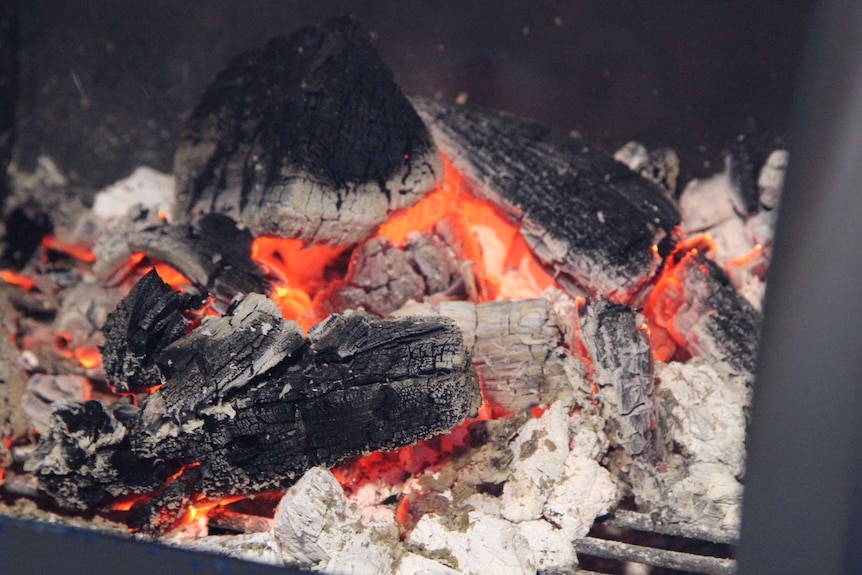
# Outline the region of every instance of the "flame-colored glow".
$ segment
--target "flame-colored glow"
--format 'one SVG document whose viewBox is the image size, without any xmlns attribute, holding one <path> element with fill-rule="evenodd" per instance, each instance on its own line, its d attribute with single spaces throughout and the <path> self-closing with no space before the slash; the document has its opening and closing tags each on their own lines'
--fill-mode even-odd
<svg viewBox="0 0 862 575">
<path fill-rule="evenodd" d="M 397 246 L 404 246 L 411 232 L 430 232 L 438 226 L 445 227 L 455 241 L 452 247 L 462 261 L 472 262 L 479 301 L 503 299 L 535 297 L 554 284 L 554 280 L 533 255 L 520 232 L 521 226 L 492 204 L 470 194 L 465 180 L 452 166 L 451 161 L 444 157 L 444 181 L 442 186 L 428 195 L 413 206 L 395 213 L 390 219 L 379 227 L 377 235 L 388 239 Z M 507 282 L 507 276 L 515 276 L 520 280 L 516 286 Z"/>
<path fill-rule="evenodd" d="M 79 244 L 70 244 L 63 242 L 54 236 L 48 235 L 43 238 L 42 245 L 43 250 L 48 251 L 53 251 L 65 254 L 85 263 L 92 263 L 96 261 L 96 255 L 86 246 Z"/>
<path fill-rule="evenodd" d="M 35 281 L 28 277 L 16 273 L 10 270 L 0 270 L 0 277 L 5 283 L 18 286 L 27 291 L 33 290 L 35 286 Z"/>
<path fill-rule="evenodd" d="M 100 350 L 94 346 L 84 346 L 75 348 L 73 352 L 75 357 L 84 368 L 89 369 L 93 369 L 101 366 L 102 360 Z"/>
<path fill-rule="evenodd" d="M 688 257 L 697 257 L 701 252 L 711 257 L 715 252 L 715 246 L 711 236 L 705 234 L 691 237 L 680 241 L 674 251 L 665 261 L 665 265 L 648 298 L 643 312 L 647 318 L 651 348 L 656 358 L 664 362 L 668 361 L 684 351 L 685 336 L 675 326 L 674 319 L 679 311 L 686 303 L 686 297 L 679 271 L 679 263 Z"/>
<path fill-rule="evenodd" d="M 347 246 L 308 246 L 301 240 L 262 236 L 255 239 L 252 245 L 252 259 L 263 268 L 273 283 L 273 291 L 270 295 L 282 311 L 285 319 L 296 321 L 305 329 L 324 319 L 323 314 L 314 304 L 314 300 L 331 282 L 340 280 L 344 274 L 338 267 L 339 259 L 351 248 Z"/>
</svg>

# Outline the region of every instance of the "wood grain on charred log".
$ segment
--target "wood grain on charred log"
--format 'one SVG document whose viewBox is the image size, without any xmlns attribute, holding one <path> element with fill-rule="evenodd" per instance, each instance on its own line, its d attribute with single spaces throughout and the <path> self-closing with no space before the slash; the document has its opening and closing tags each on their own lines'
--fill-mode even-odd
<svg viewBox="0 0 862 575">
<path fill-rule="evenodd" d="M 452 161 L 453 166 L 466 178 L 473 193 L 494 203 L 522 225 L 521 232 L 536 255 L 559 275 L 558 280 L 564 285 L 571 282 L 612 299 L 624 300 L 655 273 L 658 263 L 651 247 L 660 243 L 679 222 L 678 208 L 666 192 L 613 159 L 611 155 L 576 138 L 568 138 L 510 115 L 458 105 L 414 99 L 414 106 L 427 124 L 438 146 Z"/>
<path fill-rule="evenodd" d="M 179 518 L 175 512 L 195 497 L 216 499 L 235 494 L 248 494 L 290 486 L 306 470 L 317 465 L 332 466 L 350 457 L 378 449 L 393 449 L 450 429 L 479 407 L 478 383 L 459 329 L 446 318 L 410 318 L 376 319 L 354 311 L 334 316 L 312 328 L 306 340 L 294 322 L 284 322 L 277 307 L 265 297 L 254 293 L 240 300 L 225 317 L 209 319 L 159 352 L 156 366 L 165 386 L 142 399 L 140 410 L 129 406 L 114 414 L 95 402 L 76 404 L 63 401 L 55 411 L 48 432 L 29 466 L 40 480 L 42 488 L 63 506 L 91 512 L 118 496 L 149 491 L 152 498 L 139 506 L 130 519 L 137 528 L 152 531 L 168 528 Z M 110 336 L 106 347 L 114 342 L 128 350 L 128 342 Z"/>
<path fill-rule="evenodd" d="M 165 347 L 186 333 L 189 327 L 189 322 L 182 313 L 190 308 L 189 298 L 174 291 L 162 281 L 154 269 L 144 276 L 109 316 L 102 329 L 106 343 L 101 348 L 103 365 L 108 383 L 119 392 L 138 392 L 163 383 L 161 373 L 156 364 L 156 357 Z"/>
<path fill-rule="evenodd" d="M 434 187 L 442 172 L 440 158 L 425 127 L 398 87 L 365 33 L 349 19 L 337 19 L 272 40 L 265 49 L 238 57 L 208 87 L 188 122 L 176 154 L 174 168 L 178 185 L 178 215 L 224 212 L 244 222 L 256 235 L 270 234 L 336 244 L 354 242 L 365 237 L 394 210 L 411 205 Z"/>
<path fill-rule="evenodd" d="M 654 386 L 649 341 L 642 328 L 645 319 L 625 304 L 615 304 L 605 299 L 586 300 L 579 310 L 579 339 L 586 351 L 592 370 L 592 380 L 596 387 L 598 398 L 603 402 L 603 414 L 607 421 L 609 437 L 629 455 L 654 457 L 654 441 L 653 432 L 656 420 L 656 408 L 652 394 Z"/>
<path fill-rule="evenodd" d="M 100 236 L 94 250 L 98 257 L 93 270 L 101 280 L 110 283 L 121 280 L 133 254 L 142 253 L 175 267 L 203 293 L 210 293 L 222 302 L 230 302 L 236 294 L 265 293 L 268 287 L 261 270 L 251 258 L 252 234 L 246 229 L 240 229 L 232 219 L 221 214 L 211 214 L 202 218 L 193 225 L 185 224 L 169 225 L 154 215 L 141 212 L 128 221 L 108 230 Z"/>
</svg>

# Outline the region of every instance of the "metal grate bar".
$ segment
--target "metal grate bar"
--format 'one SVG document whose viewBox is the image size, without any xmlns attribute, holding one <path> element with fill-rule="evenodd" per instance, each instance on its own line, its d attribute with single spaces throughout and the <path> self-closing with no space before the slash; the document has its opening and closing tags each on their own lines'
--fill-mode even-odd
<svg viewBox="0 0 862 575">
<path fill-rule="evenodd" d="M 614 511 L 614 516 L 602 522 L 604 525 L 657 533 L 724 544 L 734 545 L 738 544 L 738 534 L 735 530 L 713 529 L 688 523 L 670 523 L 657 520 L 648 514 L 624 510 Z"/>
<path fill-rule="evenodd" d="M 682 570 L 707 575 L 734 575 L 736 571 L 736 562 L 731 559 L 725 559 L 659 549 L 590 537 L 585 537 L 574 541 L 575 548 L 578 553 L 603 558 L 625 561 L 632 561 L 653 566 Z"/>
</svg>

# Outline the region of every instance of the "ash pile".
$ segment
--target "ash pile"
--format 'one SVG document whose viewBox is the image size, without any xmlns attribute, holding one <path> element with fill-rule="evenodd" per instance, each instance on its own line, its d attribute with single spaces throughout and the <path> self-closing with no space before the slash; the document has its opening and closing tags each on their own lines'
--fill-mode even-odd
<svg viewBox="0 0 862 575">
<path fill-rule="evenodd" d="M 745 434 L 766 275 L 787 153 L 749 149 L 740 141 L 722 174 L 676 189 L 679 167 L 673 152 L 629 144 L 614 155 L 507 114 L 403 96 L 360 25 L 343 19 L 304 29 L 236 59 L 212 82 L 186 126 L 171 176 L 142 167 L 83 206 L 65 193 L 65 179 L 46 157 L 34 174 L 16 173 L 14 200 L 7 211 L 0 304 L 4 310 L 0 336 L 0 473 L 4 513 L 86 523 L 252 560 L 301 566 L 328 573 L 563 573 L 576 569 L 597 521 L 634 510 L 657 526 L 679 526 L 712 541 L 734 540 L 744 480 Z"/>
</svg>

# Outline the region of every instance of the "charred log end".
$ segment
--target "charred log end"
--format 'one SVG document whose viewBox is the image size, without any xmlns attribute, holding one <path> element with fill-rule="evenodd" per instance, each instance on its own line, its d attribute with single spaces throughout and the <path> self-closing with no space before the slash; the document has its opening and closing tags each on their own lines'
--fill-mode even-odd
<svg viewBox="0 0 862 575">
<path fill-rule="evenodd" d="M 425 127 L 372 46 L 366 33 L 347 18 L 296 31 L 290 38 L 276 38 L 261 51 L 242 56 L 229 65 L 208 88 L 188 122 L 174 160 L 178 181 L 178 217 L 219 211 L 240 218 L 255 233 L 297 237 L 308 241 L 337 244 L 355 242 L 365 237 L 393 211 L 411 205 L 436 186 L 442 174 L 442 162 Z"/>
</svg>

